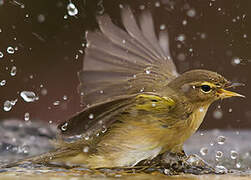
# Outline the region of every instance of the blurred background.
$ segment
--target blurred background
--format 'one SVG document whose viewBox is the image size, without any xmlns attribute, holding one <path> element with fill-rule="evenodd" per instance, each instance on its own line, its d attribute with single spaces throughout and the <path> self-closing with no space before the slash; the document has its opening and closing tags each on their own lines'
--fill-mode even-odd
<svg viewBox="0 0 251 180">
<path fill-rule="evenodd" d="M 172 57 L 180 73 L 194 68 L 203 68 L 219 72 L 230 80 L 245 83 L 245 87 L 238 88 L 237 92 L 245 95 L 246 99 L 234 98 L 218 102 L 211 106 L 201 129 L 223 128 L 244 129 L 251 128 L 251 93 L 250 88 L 251 82 L 250 78 L 251 74 L 251 0 L 238 1 L 234 0 L 141 0 L 32 0 L 0 0 L 0 120 L 15 118 L 24 121 L 43 121 L 56 124 L 66 119 L 81 110 L 80 99 L 77 90 L 78 82 L 77 73 L 82 67 L 84 51 L 86 43 L 85 38 L 85 30 L 97 30 L 96 16 L 106 13 L 110 15 L 115 24 L 120 25 L 120 8 L 122 3 L 130 5 L 136 15 L 145 9 L 149 9 L 153 14 L 157 32 L 164 30 L 169 32 Z"/>
</svg>

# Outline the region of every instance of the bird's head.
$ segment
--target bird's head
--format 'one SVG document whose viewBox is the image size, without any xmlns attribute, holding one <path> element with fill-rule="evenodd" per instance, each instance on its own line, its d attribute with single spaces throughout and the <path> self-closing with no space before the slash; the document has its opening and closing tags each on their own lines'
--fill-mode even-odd
<svg viewBox="0 0 251 180">
<path fill-rule="evenodd" d="M 186 72 L 181 75 L 168 84 L 168 86 L 172 88 L 175 91 L 180 93 L 185 96 L 192 103 L 198 103 L 202 105 L 208 105 L 215 101 L 215 100 L 227 98 L 236 96 L 239 97 L 244 97 L 243 95 L 230 91 L 226 90 L 226 89 L 237 86 L 241 86 L 244 84 L 238 83 L 232 83 L 219 74 L 218 73 L 206 70 L 192 70 L 187 72 Z"/>
</svg>

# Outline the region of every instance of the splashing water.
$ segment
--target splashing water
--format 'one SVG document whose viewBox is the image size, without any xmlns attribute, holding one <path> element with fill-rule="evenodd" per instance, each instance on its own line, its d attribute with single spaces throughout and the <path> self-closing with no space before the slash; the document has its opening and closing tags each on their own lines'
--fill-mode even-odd
<svg viewBox="0 0 251 180">
<path fill-rule="evenodd" d="M 7 53 L 12 54 L 16 53 L 15 52 L 14 48 L 10 46 L 7 48 Z"/>
<path fill-rule="evenodd" d="M 34 92 L 30 91 L 22 91 L 20 94 L 20 95 L 23 99 L 25 102 L 33 102 L 37 100 L 38 100 L 38 98 Z"/>
<path fill-rule="evenodd" d="M 76 6 L 71 2 L 67 5 L 67 7 L 68 15 L 73 16 L 77 15 L 78 14 L 78 10 Z"/>
<path fill-rule="evenodd" d="M 10 111 L 14 105 L 15 105 L 18 100 L 19 99 L 14 99 L 16 100 L 7 100 L 4 102 L 4 106 L 3 107 L 4 111 Z"/>
</svg>

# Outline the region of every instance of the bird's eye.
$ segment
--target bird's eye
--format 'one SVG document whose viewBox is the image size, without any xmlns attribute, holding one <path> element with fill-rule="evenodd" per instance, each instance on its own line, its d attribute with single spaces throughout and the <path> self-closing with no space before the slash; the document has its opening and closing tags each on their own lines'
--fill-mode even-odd
<svg viewBox="0 0 251 180">
<path fill-rule="evenodd" d="M 202 84 L 201 89 L 204 93 L 209 93 L 212 89 L 209 85 L 203 85 Z"/>
</svg>

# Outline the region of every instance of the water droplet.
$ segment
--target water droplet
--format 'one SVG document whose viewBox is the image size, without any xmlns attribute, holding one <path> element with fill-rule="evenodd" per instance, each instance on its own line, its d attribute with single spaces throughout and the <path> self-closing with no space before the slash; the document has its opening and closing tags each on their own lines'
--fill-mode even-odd
<svg viewBox="0 0 251 180">
<path fill-rule="evenodd" d="M 236 166 L 237 168 L 241 168 L 241 163 L 239 162 L 235 164 L 237 165 Z"/>
<path fill-rule="evenodd" d="M 140 5 L 139 8 L 140 10 L 144 10 L 145 9 L 145 5 Z"/>
<path fill-rule="evenodd" d="M 206 39 L 206 37 L 207 37 L 205 33 L 201 33 L 200 36 L 201 39 Z"/>
<path fill-rule="evenodd" d="M 221 119 L 223 116 L 223 112 L 219 109 L 215 110 L 213 113 L 213 117 L 216 119 Z"/>
<path fill-rule="evenodd" d="M 224 136 L 218 136 L 217 138 L 217 142 L 219 145 L 223 145 L 225 143 L 226 139 L 226 137 Z"/>
<path fill-rule="evenodd" d="M 104 133 L 108 130 L 107 129 L 106 127 L 103 127 L 101 132 Z"/>
<path fill-rule="evenodd" d="M 227 173 L 228 169 L 227 171 L 227 168 L 221 165 L 216 165 L 217 170 L 216 168 L 216 170 L 220 172 L 218 173 Z"/>
<path fill-rule="evenodd" d="M 152 72 L 148 69 L 147 68 L 145 72 L 147 73 L 145 74 L 150 74 Z"/>
<path fill-rule="evenodd" d="M 183 26 L 187 25 L 187 20 L 183 20 L 182 23 L 182 25 L 185 25 Z"/>
<path fill-rule="evenodd" d="M 223 156 L 223 152 L 219 151 L 217 151 L 215 156 L 217 157 L 215 158 L 222 158 Z"/>
<path fill-rule="evenodd" d="M 169 175 L 170 175 L 171 171 L 170 170 L 165 168 L 164 170 L 164 174 Z"/>
<path fill-rule="evenodd" d="M 99 0 L 101 1 L 98 1 L 97 6 L 97 13 L 100 15 L 102 15 L 104 12 L 103 0 Z"/>
<path fill-rule="evenodd" d="M 16 66 L 13 66 L 11 69 L 10 75 L 13 76 L 15 76 L 17 72 L 17 70 Z"/>
<path fill-rule="evenodd" d="M 72 16 L 74 16 L 78 14 L 78 10 L 75 5 L 71 2 L 67 5 L 67 10 L 69 15 Z"/>
<path fill-rule="evenodd" d="M 75 56 L 75 59 L 78 59 L 79 57 L 79 55 L 77 53 Z"/>
<path fill-rule="evenodd" d="M 25 102 L 33 102 L 39 98 L 35 96 L 37 95 L 33 92 L 31 91 L 22 91 L 20 94 L 20 95 L 23 99 Z"/>
<path fill-rule="evenodd" d="M 123 4 L 119 4 L 119 8 L 122 8 L 120 9 L 124 8 Z"/>
<path fill-rule="evenodd" d="M 86 139 L 84 140 L 89 140 L 91 138 L 88 136 L 83 137 Z"/>
<path fill-rule="evenodd" d="M 233 150 L 231 150 L 230 155 L 231 159 L 235 160 L 236 159 L 238 158 L 238 152 L 237 152 Z"/>
<path fill-rule="evenodd" d="M 234 57 L 231 62 L 231 64 L 235 66 L 236 65 L 240 64 L 241 63 L 241 59 L 238 57 Z"/>
<path fill-rule="evenodd" d="M 243 34 L 243 38 L 247 38 L 247 34 Z"/>
<path fill-rule="evenodd" d="M 126 42 L 126 40 L 122 40 L 122 43 L 125 44 Z"/>
<path fill-rule="evenodd" d="M 27 121 L 30 119 L 30 115 L 27 111 L 24 115 L 24 120 Z"/>
<path fill-rule="evenodd" d="M 37 17 L 37 19 L 39 23 L 43 23 L 45 20 L 45 15 L 41 14 L 40 13 Z"/>
<path fill-rule="evenodd" d="M 0 86 L 4 86 L 6 84 L 6 80 L 2 80 L 0 83 Z"/>
<path fill-rule="evenodd" d="M 156 107 L 156 103 L 152 103 L 152 107 Z"/>
<path fill-rule="evenodd" d="M 230 107 L 228 111 L 231 113 L 232 111 L 232 107 L 231 109 Z"/>
<path fill-rule="evenodd" d="M 103 94 L 105 92 L 102 90 L 100 90 L 100 94 Z"/>
<path fill-rule="evenodd" d="M 12 107 L 12 106 L 9 100 L 8 100 L 4 102 L 4 109 L 3 107 L 4 111 L 10 111 Z"/>
<path fill-rule="evenodd" d="M 196 13 L 195 9 L 189 9 L 187 12 L 187 16 L 191 17 L 195 17 Z"/>
<path fill-rule="evenodd" d="M 181 42 L 185 40 L 186 38 L 184 34 L 181 34 L 176 37 L 176 41 L 181 41 Z"/>
<path fill-rule="evenodd" d="M 47 123 L 52 124 L 52 121 L 51 120 Z"/>
<path fill-rule="evenodd" d="M 4 55 L 0 50 L 0 58 L 3 58 L 4 56 Z"/>
<path fill-rule="evenodd" d="M 204 112 L 205 111 L 203 107 L 201 107 L 200 109 L 199 107 L 199 112 Z"/>
<path fill-rule="evenodd" d="M 63 97 L 63 100 L 67 100 L 68 98 L 65 94 Z"/>
<path fill-rule="evenodd" d="M 160 30 L 165 30 L 166 29 L 166 25 L 165 24 L 161 24 L 160 26 Z"/>
<path fill-rule="evenodd" d="M 155 7 L 160 7 L 160 2 L 156 1 L 158 2 L 155 2 Z"/>
<path fill-rule="evenodd" d="M 94 117 L 95 116 L 91 113 L 91 115 L 90 113 L 88 117 L 90 118 L 88 119 L 93 119 Z"/>
<path fill-rule="evenodd" d="M 47 89 L 43 88 L 42 90 L 41 88 L 41 93 L 43 96 L 47 95 L 48 92 Z"/>
<path fill-rule="evenodd" d="M 83 148 L 83 152 L 87 153 L 89 151 L 89 147 L 87 146 Z"/>
<path fill-rule="evenodd" d="M 13 53 L 15 52 L 13 47 L 9 46 L 7 49 L 7 53 L 11 54 L 15 54 Z"/>
<path fill-rule="evenodd" d="M 4 107 L 3 108 L 5 112 L 6 110 L 6 112 L 11 110 L 12 108 L 16 103 L 18 99 L 14 99 L 16 100 L 13 100 L 9 101 L 11 100 L 6 100 L 4 103 Z"/>
<path fill-rule="evenodd" d="M 64 19 L 67 19 L 69 17 L 66 15 L 64 15 Z"/>
<path fill-rule="evenodd" d="M 61 126 L 61 130 L 64 131 L 68 130 L 67 129 L 68 123 L 67 122 L 65 123 Z"/>
<path fill-rule="evenodd" d="M 208 152 L 208 148 L 204 147 L 203 146 L 200 150 L 201 155 L 205 156 Z"/>
<path fill-rule="evenodd" d="M 54 106 L 58 106 L 60 103 L 60 101 L 55 101 L 53 104 Z"/>
</svg>

